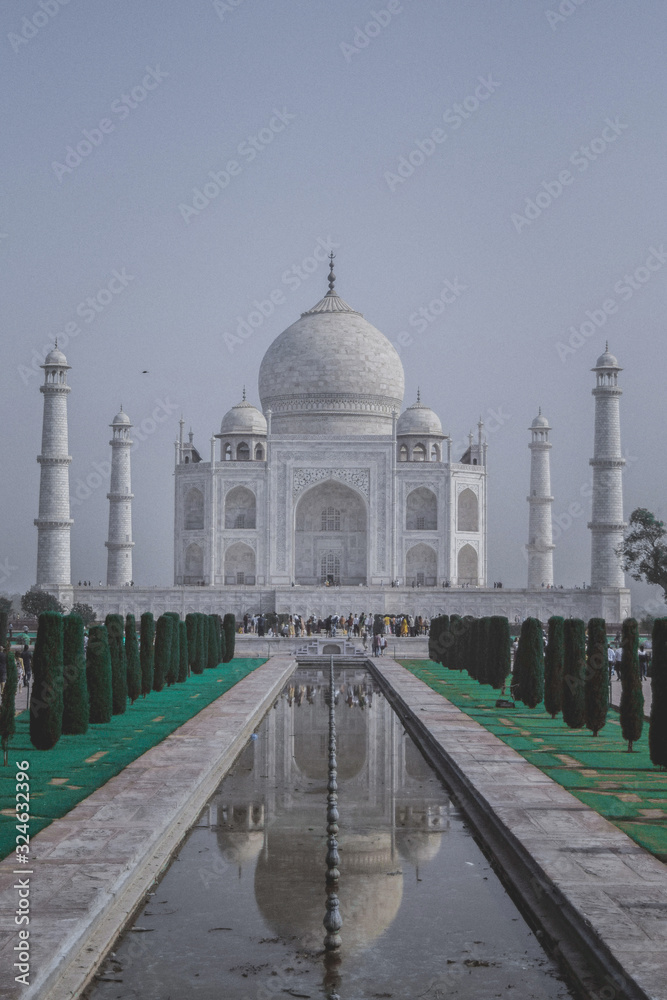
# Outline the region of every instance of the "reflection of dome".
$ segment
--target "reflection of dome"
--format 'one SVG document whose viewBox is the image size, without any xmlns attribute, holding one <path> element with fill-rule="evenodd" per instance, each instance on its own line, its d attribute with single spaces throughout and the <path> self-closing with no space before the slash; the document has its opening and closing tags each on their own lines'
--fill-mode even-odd
<svg viewBox="0 0 667 1000">
<path fill-rule="evenodd" d="M 294 709 L 294 761 L 300 772 L 309 778 L 326 782 L 328 773 L 328 749 L 326 741 L 317 730 L 316 720 L 321 711 L 316 704 L 304 704 Z M 336 713 L 337 735 L 337 761 L 339 782 L 350 779 L 359 774 L 366 763 L 367 755 L 367 724 L 364 714 L 358 710 L 351 710 L 342 704 Z"/>
<path fill-rule="evenodd" d="M 396 844 L 402 858 L 417 865 L 433 860 L 439 852 L 442 842 L 442 832 L 426 832 L 422 833 L 418 831 L 412 830 L 408 831 L 396 831 Z"/>
<path fill-rule="evenodd" d="M 218 827 L 216 834 L 218 846 L 225 860 L 236 866 L 254 861 L 261 852 L 264 841 L 264 833 L 260 831 L 235 831 L 231 832 Z"/>
<path fill-rule="evenodd" d="M 244 399 L 225 414 L 222 421 L 220 431 L 221 435 L 239 433 L 251 435 L 267 435 L 267 423 L 263 414 L 253 405 Z"/>
<path fill-rule="evenodd" d="M 391 433 L 392 411 L 400 409 L 404 392 L 404 373 L 399 355 L 386 337 L 343 301 L 332 289 L 324 298 L 276 338 L 265 353 L 259 372 L 259 389 L 263 410 L 272 410 L 272 430 L 277 433 Z"/>
<path fill-rule="evenodd" d="M 433 410 L 425 406 L 419 400 L 403 412 L 397 421 L 397 435 L 404 435 L 411 434 L 433 436 L 443 436 L 441 421 Z"/>
<path fill-rule="evenodd" d="M 302 946 L 320 950 L 324 936 L 326 849 L 326 843 L 304 838 L 295 830 L 269 833 L 269 858 L 260 855 L 255 872 L 255 897 L 261 912 L 275 933 L 286 938 L 297 935 Z M 370 946 L 393 922 L 401 904 L 403 889 L 402 874 L 387 875 L 397 867 L 391 857 L 391 839 L 388 833 L 378 834 L 341 834 L 339 841 L 343 868 L 350 876 L 341 879 L 339 894 L 343 927 L 343 946 L 347 953 Z"/>
</svg>

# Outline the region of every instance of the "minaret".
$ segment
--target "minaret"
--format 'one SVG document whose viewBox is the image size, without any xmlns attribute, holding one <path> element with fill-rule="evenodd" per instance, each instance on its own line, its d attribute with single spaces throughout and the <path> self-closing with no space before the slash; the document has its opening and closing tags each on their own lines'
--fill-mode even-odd
<svg viewBox="0 0 667 1000">
<path fill-rule="evenodd" d="M 538 415 L 531 424 L 531 441 L 529 445 L 531 455 L 530 494 L 527 499 L 529 503 L 529 540 L 526 548 L 528 555 L 528 589 L 535 589 L 553 585 L 553 563 L 552 504 L 550 473 L 550 455 L 551 445 L 549 438 L 550 427 L 547 418 L 543 416 L 540 408 Z"/>
<path fill-rule="evenodd" d="M 112 449 L 110 491 L 107 495 L 109 502 L 109 523 L 108 540 L 105 544 L 108 550 L 107 585 L 117 587 L 129 585 L 132 579 L 132 549 L 134 545 L 132 538 L 131 504 L 133 497 L 131 491 L 130 452 L 133 442 L 130 438 L 131 421 L 121 406 L 119 413 L 115 416 L 111 425 L 113 435 L 110 444 Z"/>
<path fill-rule="evenodd" d="M 71 586 L 70 545 L 70 530 L 73 522 L 70 516 L 69 481 L 69 466 L 72 460 L 68 453 L 67 396 L 70 391 L 67 381 L 67 372 L 70 368 L 64 354 L 58 349 L 56 340 L 55 348 L 49 353 L 41 366 L 45 372 L 44 382 L 40 389 L 44 396 L 43 424 L 41 454 L 36 458 L 41 467 L 40 476 L 39 514 L 34 522 L 38 529 L 38 548 L 36 586 L 47 591 L 55 586 Z"/>
<path fill-rule="evenodd" d="M 618 373 L 621 369 L 616 358 L 608 352 L 608 343 L 592 371 L 596 372 L 596 385 L 592 392 L 595 397 L 595 425 L 594 456 L 590 461 L 593 471 L 592 518 L 588 526 L 592 531 L 591 552 L 591 585 L 594 589 L 605 588 L 624 588 L 625 581 L 618 549 L 622 544 L 624 535 L 622 472 L 625 463 L 621 451 L 619 403 L 622 391 L 618 386 Z"/>
</svg>

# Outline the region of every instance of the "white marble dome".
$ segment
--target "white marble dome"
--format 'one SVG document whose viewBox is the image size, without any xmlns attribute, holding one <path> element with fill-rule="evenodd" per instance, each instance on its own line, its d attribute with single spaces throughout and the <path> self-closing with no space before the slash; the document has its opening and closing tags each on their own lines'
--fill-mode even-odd
<svg viewBox="0 0 667 1000">
<path fill-rule="evenodd" d="M 404 373 L 400 357 L 388 339 L 338 296 L 332 287 L 325 297 L 276 338 L 265 353 L 259 372 L 259 392 L 264 413 L 272 412 L 272 432 L 282 434 L 390 434 L 392 430 L 392 411 L 400 411 L 404 393 Z"/>
<path fill-rule="evenodd" d="M 115 415 L 112 422 L 112 426 L 117 425 L 131 426 L 131 421 L 128 415 L 123 411 L 122 406 L 120 411 Z"/>
<path fill-rule="evenodd" d="M 621 370 L 617 359 L 609 352 L 607 347 L 605 351 L 597 360 L 594 370 L 602 368 L 612 368 Z"/>
<path fill-rule="evenodd" d="M 42 367 L 49 366 L 68 367 L 66 357 L 63 352 L 59 350 L 56 346 L 46 357 Z"/>
<path fill-rule="evenodd" d="M 531 429 L 539 429 L 543 428 L 550 429 L 550 426 L 548 420 L 542 413 L 540 408 L 539 414 L 533 419 L 531 425 Z"/>
<path fill-rule="evenodd" d="M 440 419 L 433 410 L 421 403 L 419 396 L 417 402 L 405 410 L 398 419 L 397 426 L 397 435 L 444 436 Z"/>
<path fill-rule="evenodd" d="M 241 433 L 247 435 L 255 436 L 267 434 L 267 422 L 263 414 L 252 404 L 244 399 L 229 410 L 222 419 L 220 434 L 224 435 Z"/>
</svg>

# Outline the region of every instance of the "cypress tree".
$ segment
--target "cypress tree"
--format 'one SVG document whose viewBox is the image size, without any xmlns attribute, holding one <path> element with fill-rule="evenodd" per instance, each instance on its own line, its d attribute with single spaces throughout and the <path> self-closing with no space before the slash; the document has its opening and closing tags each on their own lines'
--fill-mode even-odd
<svg viewBox="0 0 667 1000">
<path fill-rule="evenodd" d="M 639 629 L 636 619 L 628 618 L 622 624 L 622 640 L 621 680 L 622 688 L 620 707 L 620 719 L 623 738 L 628 741 L 628 752 L 632 752 L 633 743 L 640 739 L 643 727 L 643 717 L 644 701 L 638 655 Z"/>
<path fill-rule="evenodd" d="M 180 629 L 179 631 L 180 615 L 176 612 L 165 612 L 165 616 L 170 618 L 172 622 L 171 637 L 171 654 L 168 666 L 166 670 L 165 677 L 168 687 L 177 681 L 180 665 Z"/>
<path fill-rule="evenodd" d="M 153 689 L 158 692 L 163 689 L 167 673 L 170 667 L 172 652 L 172 635 L 173 619 L 163 614 L 157 619 L 154 658 L 154 666 Z"/>
<path fill-rule="evenodd" d="M 128 696 L 132 704 L 140 696 L 142 689 L 142 674 L 136 628 L 136 622 L 133 614 L 127 614 L 125 622 L 125 649 L 127 669 L 127 686 Z"/>
<path fill-rule="evenodd" d="M 200 669 L 201 674 L 206 667 L 208 656 L 208 632 L 206 616 L 204 613 L 199 613 L 198 618 L 198 661 Z"/>
<path fill-rule="evenodd" d="M 204 655 L 204 643 L 203 620 L 204 616 L 200 613 L 194 613 L 195 627 L 195 632 L 194 655 L 192 662 L 192 672 L 196 674 L 202 674 L 205 666 Z"/>
<path fill-rule="evenodd" d="M 86 660 L 84 648 L 84 627 L 82 618 L 77 614 L 71 613 L 63 619 L 64 638 L 63 642 L 64 656 L 64 671 L 62 733 L 75 735 L 87 733 L 89 718 L 89 701 L 86 671 Z"/>
<path fill-rule="evenodd" d="M 452 614 L 449 620 L 449 629 L 450 643 L 448 651 L 446 655 L 446 664 L 449 669 L 462 670 L 462 636 L 464 629 L 463 619 L 458 614 Z"/>
<path fill-rule="evenodd" d="M 649 729 L 649 749 L 651 760 L 657 767 L 667 768 L 667 616 L 655 620 L 652 632 L 652 650 L 651 683 L 652 698 Z"/>
<path fill-rule="evenodd" d="M 8 612 L 0 609 L 0 647 L 4 648 L 7 644 L 8 624 Z"/>
<path fill-rule="evenodd" d="M 470 677 L 475 680 L 478 680 L 478 664 L 480 649 L 480 619 L 474 618 L 470 621 L 469 632 L 469 641 L 467 659 L 467 670 Z"/>
<path fill-rule="evenodd" d="M 517 660 L 520 664 L 519 677 L 515 697 L 530 708 L 535 708 L 544 698 L 544 648 L 541 622 L 536 618 L 528 617 L 522 625 L 517 654 Z"/>
<path fill-rule="evenodd" d="M 141 615 L 140 654 L 141 676 L 141 689 L 144 697 L 153 690 L 154 656 L 155 622 L 152 612 L 145 612 Z"/>
<path fill-rule="evenodd" d="M 8 766 L 8 754 L 10 741 L 15 732 L 15 701 L 18 683 L 18 674 L 14 654 L 11 650 L 7 650 L 7 671 L 5 684 L 0 703 L 0 735 L 3 754 L 3 765 Z"/>
<path fill-rule="evenodd" d="M 218 663 L 225 663 L 226 645 L 225 636 L 222 617 L 216 613 L 213 617 L 215 618 L 217 631 L 219 651 Z"/>
<path fill-rule="evenodd" d="M 554 616 L 549 619 L 548 626 L 548 641 L 545 653 L 545 695 L 544 700 L 545 710 L 551 715 L 552 719 L 561 711 L 563 698 L 564 639 L 564 619 L 559 616 Z"/>
<path fill-rule="evenodd" d="M 207 664 L 207 668 L 215 668 L 220 663 L 219 646 L 219 639 L 217 629 L 217 623 L 214 615 L 207 615 L 208 636 L 209 636 Z"/>
<path fill-rule="evenodd" d="M 114 715 L 125 713 L 127 706 L 127 669 L 124 642 L 124 623 L 121 614 L 107 614 L 105 621 L 107 629 L 112 668 L 112 686 L 113 698 L 112 711 Z"/>
<path fill-rule="evenodd" d="M 587 662 L 585 680 L 585 725 L 596 737 L 606 722 L 608 706 L 609 673 L 608 666 L 606 629 L 606 621 L 602 618 L 591 618 L 588 624 Z"/>
<path fill-rule="evenodd" d="M 505 686 L 511 667 L 511 642 L 509 622 L 505 616 L 493 616 L 489 618 L 488 635 L 489 661 L 487 675 L 487 682 L 495 689 L 502 690 Z"/>
<path fill-rule="evenodd" d="M 585 626 L 583 621 L 579 619 L 565 619 L 564 624 L 564 654 L 562 700 L 562 707 L 563 719 L 567 726 L 575 729 L 582 728 L 585 723 L 585 675 L 586 669 Z"/>
<path fill-rule="evenodd" d="M 189 670 L 189 656 L 188 647 L 187 626 L 185 621 L 179 621 L 179 670 L 177 680 L 180 683 L 187 681 Z"/>
<path fill-rule="evenodd" d="M 63 701 L 63 620 L 61 615 L 54 610 L 40 613 L 32 664 L 33 682 L 30 700 L 30 739 L 35 748 L 41 750 L 51 749 L 59 740 L 62 729 Z"/>
<path fill-rule="evenodd" d="M 196 672 L 195 668 L 197 651 L 197 618 L 195 613 L 187 613 L 185 620 L 187 635 L 187 645 L 189 664 L 189 672 Z"/>
<path fill-rule="evenodd" d="M 89 698 L 89 723 L 107 723 L 111 721 L 113 700 L 112 685 L 112 672 L 111 657 L 106 626 L 100 625 L 92 625 L 89 629 L 89 635 L 86 653 L 86 673 Z"/>
<path fill-rule="evenodd" d="M 224 615 L 223 623 L 223 627 L 225 639 L 225 652 L 224 663 L 230 662 L 234 658 L 235 646 L 236 622 L 234 614 L 229 613 Z"/>
<path fill-rule="evenodd" d="M 478 627 L 479 631 L 478 648 L 478 680 L 480 684 L 490 684 L 490 619 L 487 615 L 480 619 Z"/>
<path fill-rule="evenodd" d="M 445 616 L 436 616 L 431 619 L 428 640 L 428 657 L 433 662 L 442 663 L 440 643 L 440 637 L 442 633 L 443 620 Z"/>
</svg>

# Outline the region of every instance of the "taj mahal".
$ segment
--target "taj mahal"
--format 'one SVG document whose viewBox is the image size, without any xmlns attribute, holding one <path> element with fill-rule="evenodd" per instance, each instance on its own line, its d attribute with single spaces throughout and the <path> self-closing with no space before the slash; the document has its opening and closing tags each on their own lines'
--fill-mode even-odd
<svg viewBox="0 0 667 1000">
<path fill-rule="evenodd" d="M 400 357 L 389 340 L 338 294 L 331 254 L 328 292 L 270 344 L 259 367 L 259 408 L 245 395 L 223 416 L 219 431 L 211 436 L 208 462 L 181 420 L 175 448 L 174 586 L 132 586 L 131 418 L 121 409 L 111 422 L 107 586 L 72 587 L 69 548 L 71 530 L 67 428 L 68 363 L 57 345 L 44 360 L 44 419 L 42 440 L 36 588 L 55 593 L 66 606 L 81 600 L 99 612 L 232 611 L 238 615 L 257 610 L 326 615 L 334 604 L 380 613 L 506 615 L 511 618 L 560 614 L 585 618 L 598 615 L 617 623 L 630 613 L 630 599 L 617 552 L 624 531 L 618 376 L 620 365 L 607 348 L 594 367 L 595 424 L 591 534 L 591 586 L 585 590 L 554 589 L 549 423 L 541 411 L 529 425 L 530 473 L 527 518 L 527 584 L 522 590 L 487 586 L 487 444 L 482 420 L 460 455 L 437 415 L 419 396 L 404 409 L 404 371 Z"/>
</svg>

